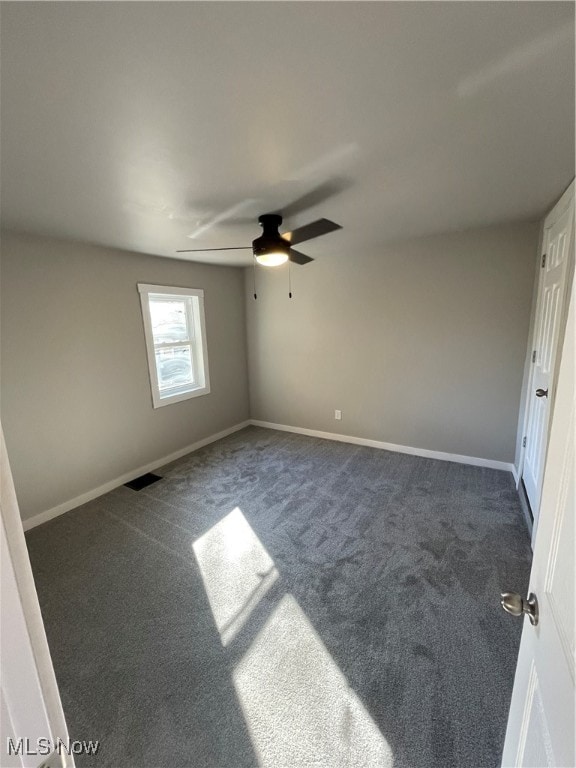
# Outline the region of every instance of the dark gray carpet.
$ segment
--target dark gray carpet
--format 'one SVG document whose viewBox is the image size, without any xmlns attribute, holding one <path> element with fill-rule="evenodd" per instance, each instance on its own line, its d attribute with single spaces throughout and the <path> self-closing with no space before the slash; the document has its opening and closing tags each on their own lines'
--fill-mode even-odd
<svg viewBox="0 0 576 768">
<path fill-rule="evenodd" d="M 499 765 L 522 623 L 505 614 L 499 606 L 500 590 L 527 591 L 531 552 L 512 477 L 507 473 L 250 427 L 158 471 L 164 479 L 138 492 L 122 487 L 28 533 L 27 538 L 47 632 L 72 739 L 100 739 L 100 755 L 76 759 L 78 766 L 240 768 L 245 766 L 300 767 L 486 768 Z"/>
</svg>

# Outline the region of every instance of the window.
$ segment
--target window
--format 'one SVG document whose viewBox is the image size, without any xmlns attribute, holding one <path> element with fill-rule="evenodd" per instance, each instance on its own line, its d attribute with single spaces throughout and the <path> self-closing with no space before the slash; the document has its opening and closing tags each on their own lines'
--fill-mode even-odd
<svg viewBox="0 0 576 768">
<path fill-rule="evenodd" d="M 204 314 L 204 292 L 200 289 L 176 288 L 143 284 L 139 285 L 147 349 L 153 404 L 155 408 L 210 392 Z"/>
</svg>

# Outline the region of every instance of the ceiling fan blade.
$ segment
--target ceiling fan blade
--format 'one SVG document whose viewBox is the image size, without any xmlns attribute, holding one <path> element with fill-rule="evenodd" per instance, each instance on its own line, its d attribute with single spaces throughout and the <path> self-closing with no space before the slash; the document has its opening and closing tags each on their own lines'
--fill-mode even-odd
<svg viewBox="0 0 576 768">
<path fill-rule="evenodd" d="M 294 230 L 290 233 L 283 235 L 290 239 L 291 244 L 296 244 L 324 235 L 343 227 L 329 220 L 322 218 Z"/>
<path fill-rule="evenodd" d="M 294 216 L 306 210 L 314 207 L 320 204 L 351 186 L 351 181 L 343 178 L 335 178 L 324 182 L 281 209 L 282 215 L 286 218 Z"/>
<path fill-rule="evenodd" d="M 314 259 L 294 249 L 291 249 L 289 255 L 289 261 L 299 265 L 304 265 L 314 260 Z"/>
<path fill-rule="evenodd" d="M 248 246 L 244 247 L 235 247 L 213 248 L 207 248 L 191 249 L 177 250 L 176 253 L 199 252 L 218 251 L 239 250 L 243 250 L 247 249 L 252 250 L 252 246 Z"/>
</svg>

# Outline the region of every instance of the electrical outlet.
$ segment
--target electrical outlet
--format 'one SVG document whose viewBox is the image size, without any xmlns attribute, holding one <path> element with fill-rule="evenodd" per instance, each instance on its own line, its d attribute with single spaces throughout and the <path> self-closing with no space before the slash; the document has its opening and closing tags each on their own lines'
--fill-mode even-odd
<svg viewBox="0 0 576 768">
<path fill-rule="evenodd" d="M 335 414 L 334 416 L 335 420 L 341 420 L 342 418 L 342 411 L 338 409 L 335 410 Z"/>
</svg>

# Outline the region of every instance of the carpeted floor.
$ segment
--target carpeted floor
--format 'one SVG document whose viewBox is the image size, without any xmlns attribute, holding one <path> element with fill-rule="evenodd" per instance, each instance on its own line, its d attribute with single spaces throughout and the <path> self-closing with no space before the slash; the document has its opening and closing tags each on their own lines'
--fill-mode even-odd
<svg viewBox="0 0 576 768">
<path fill-rule="evenodd" d="M 157 471 L 164 478 L 138 492 L 123 487 L 27 533 L 27 540 L 71 738 L 101 740 L 97 757 L 77 757 L 77 765 L 104 768 L 244 768 L 248 766 L 338 768 L 486 768 L 499 766 L 522 623 L 503 613 L 498 596 L 505 589 L 526 593 L 531 556 L 529 540 L 510 473 L 421 458 L 250 427 Z"/>
</svg>

